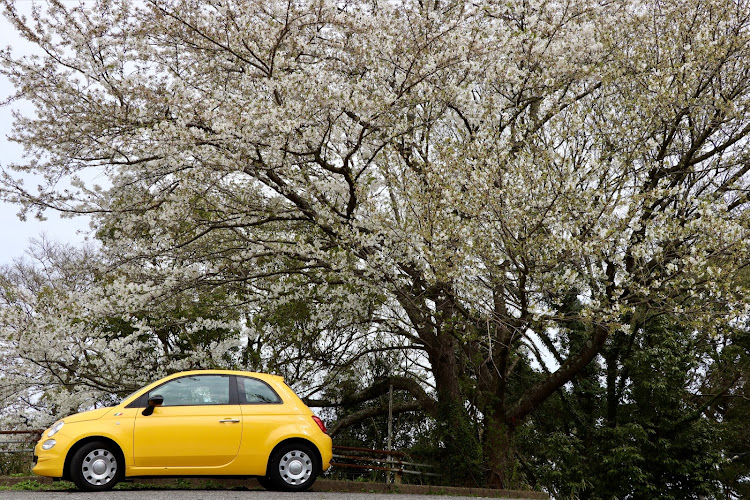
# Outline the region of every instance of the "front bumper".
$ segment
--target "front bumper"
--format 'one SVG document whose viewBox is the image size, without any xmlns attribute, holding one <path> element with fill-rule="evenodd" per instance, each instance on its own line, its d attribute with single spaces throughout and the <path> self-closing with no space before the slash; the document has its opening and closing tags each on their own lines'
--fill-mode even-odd
<svg viewBox="0 0 750 500">
<path fill-rule="evenodd" d="M 69 446 L 69 440 L 64 438 L 58 433 L 55 437 L 57 442 L 55 446 L 49 450 L 42 450 L 42 443 L 48 439 L 45 435 L 36 445 L 34 451 L 34 461 L 35 465 L 32 472 L 38 475 L 47 477 L 58 478 L 63 477 L 65 460 Z"/>
</svg>

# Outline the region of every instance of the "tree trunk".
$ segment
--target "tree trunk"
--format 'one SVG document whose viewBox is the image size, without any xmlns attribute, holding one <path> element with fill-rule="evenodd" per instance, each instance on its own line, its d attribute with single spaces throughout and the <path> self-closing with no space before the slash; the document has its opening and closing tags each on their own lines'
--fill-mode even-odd
<svg viewBox="0 0 750 500">
<path fill-rule="evenodd" d="M 461 392 L 455 338 L 444 332 L 437 336 L 429 355 L 435 378 L 438 400 L 437 423 L 437 438 L 440 449 L 440 462 L 443 476 L 450 484 L 470 486 L 482 485 L 484 472 L 482 462 L 482 453 L 476 429 L 467 411 L 464 403 L 465 399 Z"/>
<path fill-rule="evenodd" d="M 507 425 L 502 415 L 498 414 L 486 415 L 484 429 L 484 441 L 483 445 L 484 459 L 487 470 L 487 485 L 492 488 L 515 489 L 519 487 L 519 482 L 514 443 L 514 427 Z"/>
</svg>

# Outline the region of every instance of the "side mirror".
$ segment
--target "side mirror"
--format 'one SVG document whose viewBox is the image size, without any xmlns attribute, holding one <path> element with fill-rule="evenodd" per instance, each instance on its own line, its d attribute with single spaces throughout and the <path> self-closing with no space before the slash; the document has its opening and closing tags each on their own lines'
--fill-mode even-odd
<svg viewBox="0 0 750 500">
<path fill-rule="evenodd" d="M 149 398 L 148 402 L 148 406 L 143 410 L 142 415 L 147 416 L 151 415 L 156 407 L 162 405 L 164 400 L 163 396 L 159 395 L 154 395 Z"/>
</svg>

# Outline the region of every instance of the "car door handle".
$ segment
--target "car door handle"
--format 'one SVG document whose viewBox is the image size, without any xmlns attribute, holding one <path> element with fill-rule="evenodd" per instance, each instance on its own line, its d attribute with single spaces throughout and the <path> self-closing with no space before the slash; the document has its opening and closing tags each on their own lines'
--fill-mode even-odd
<svg viewBox="0 0 750 500">
<path fill-rule="evenodd" d="M 221 423 L 237 423 L 241 421 L 238 419 L 227 418 L 219 421 Z"/>
</svg>

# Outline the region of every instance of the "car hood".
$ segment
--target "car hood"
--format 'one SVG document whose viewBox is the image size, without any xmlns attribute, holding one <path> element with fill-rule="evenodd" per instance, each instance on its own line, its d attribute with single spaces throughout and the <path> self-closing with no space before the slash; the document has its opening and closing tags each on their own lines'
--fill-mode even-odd
<svg viewBox="0 0 750 500">
<path fill-rule="evenodd" d="M 71 415 L 62 419 L 66 423 L 72 423 L 81 422 L 99 419 L 113 409 L 109 407 L 105 407 L 107 408 L 102 408 L 88 411 Z"/>
</svg>

